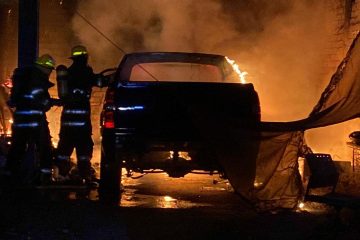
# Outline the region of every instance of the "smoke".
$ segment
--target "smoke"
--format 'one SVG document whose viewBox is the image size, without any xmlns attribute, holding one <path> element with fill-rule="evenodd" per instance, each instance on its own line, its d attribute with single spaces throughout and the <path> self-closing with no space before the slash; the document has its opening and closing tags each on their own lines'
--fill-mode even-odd
<svg viewBox="0 0 360 240">
<path fill-rule="evenodd" d="M 141 51 L 182 51 L 216 53 L 226 55 L 236 60 L 240 67 L 249 73 L 249 81 L 253 82 L 261 98 L 264 120 L 293 120 L 306 116 L 315 104 L 318 91 L 314 86 L 314 82 L 319 82 L 321 74 L 325 47 L 329 30 L 327 24 L 325 6 L 325 1 L 291 1 L 277 0 L 270 3 L 264 0 L 252 1 L 229 1 L 205 0 L 201 1 L 187 0 L 178 1 L 164 0 L 115 0 L 109 1 L 90 0 L 80 2 L 78 10 L 98 28 L 126 52 Z M 82 43 L 89 47 L 95 67 L 111 67 L 119 63 L 122 53 L 107 41 L 77 15 L 73 22 L 75 32 Z"/>
<path fill-rule="evenodd" d="M 117 49 L 78 16 L 73 18 L 73 28 L 80 42 L 89 47 L 92 63 L 95 69 L 117 66 L 124 52 L 143 51 L 181 51 L 213 53 L 226 55 L 235 60 L 242 70 L 248 72 L 247 79 L 253 83 L 259 94 L 262 110 L 262 120 L 269 121 L 289 121 L 307 117 L 317 102 L 321 93 L 327 84 L 330 74 L 323 68 L 330 42 L 328 37 L 334 33 L 336 23 L 330 13 L 328 6 L 329 2 L 325 0 L 316 1 L 312 0 L 275 0 L 271 1 L 261 0 L 201 0 L 183 0 L 179 1 L 167 0 L 86 0 L 79 3 L 77 10 L 113 41 L 117 43 L 121 50 Z"/>
<path fill-rule="evenodd" d="M 222 10 L 222 6 L 220 2 L 211 0 L 201 1 L 197 1 L 185 0 L 181 1 L 161 0 L 116 0 L 108 1 L 92 0 L 80 3 L 79 9 L 87 17 L 126 52 L 141 51 L 187 51 L 214 52 L 217 45 L 221 46 L 228 39 L 234 38 L 238 33 L 234 31 L 235 23 L 231 24 L 231 20 Z M 74 19 L 74 28 L 80 40 L 93 48 L 93 55 L 102 62 L 107 60 L 112 64 L 115 60 L 119 61 L 122 54 L 121 51 L 116 54 L 114 46 L 112 46 L 83 21 L 78 17 Z M 107 55 L 103 53 L 108 53 L 113 55 Z"/>
</svg>

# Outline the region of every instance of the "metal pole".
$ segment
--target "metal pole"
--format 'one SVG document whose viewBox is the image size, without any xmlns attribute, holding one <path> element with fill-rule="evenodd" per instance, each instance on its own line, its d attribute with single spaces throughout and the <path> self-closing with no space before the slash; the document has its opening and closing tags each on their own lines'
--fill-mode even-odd
<svg viewBox="0 0 360 240">
<path fill-rule="evenodd" d="M 21 67 L 31 65 L 35 61 L 38 56 L 39 44 L 39 0 L 19 0 L 19 14 L 18 37 L 18 66 Z"/>
</svg>

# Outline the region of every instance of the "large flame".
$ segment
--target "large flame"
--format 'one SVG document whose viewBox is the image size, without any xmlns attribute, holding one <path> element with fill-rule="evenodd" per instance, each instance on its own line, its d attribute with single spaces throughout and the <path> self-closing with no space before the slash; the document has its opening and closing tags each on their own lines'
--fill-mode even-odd
<svg viewBox="0 0 360 240">
<path fill-rule="evenodd" d="M 233 69 L 238 75 L 242 84 L 245 84 L 246 82 L 246 81 L 245 77 L 248 73 L 244 71 L 241 71 L 238 65 L 239 64 L 236 64 L 234 60 L 232 60 L 225 56 L 225 60 L 226 59 L 228 63 L 232 65 Z"/>
</svg>

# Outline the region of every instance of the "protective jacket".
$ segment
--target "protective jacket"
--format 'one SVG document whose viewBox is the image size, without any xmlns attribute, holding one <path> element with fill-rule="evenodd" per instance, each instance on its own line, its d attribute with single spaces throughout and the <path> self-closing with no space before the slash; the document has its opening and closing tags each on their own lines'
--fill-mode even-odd
<svg viewBox="0 0 360 240">
<path fill-rule="evenodd" d="M 10 97 L 9 105 L 16 108 L 14 115 L 14 121 L 13 128 L 32 128 L 40 126 L 47 119 L 45 114 L 51 107 L 51 98 L 48 92 L 48 89 L 55 85 L 49 81 L 48 76 L 41 72 L 41 70 L 35 67 L 26 67 L 24 68 L 19 68 L 15 69 L 13 77 L 13 86 Z"/>
<path fill-rule="evenodd" d="M 91 113 L 90 100 L 92 88 L 95 84 L 96 80 L 96 76 L 90 66 L 75 63 L 69 67 L 68 71 L 67 88 L 68 93 L 66 95 L 63 99 L 64 105 L 61 118 L 61 127 L 70 128 L 81 128 L 88 129 L 91 133 L 91 122 L 90 115 Z"/>
<path fill-rule="evenodd" d="M 29 143 L 33 142 L 36 146 L 40 155 L 40 164 L 42 169 L 50 169 L 52 164 L 52 148 L 50 132 L 48 127 L 48 123 L 46 119 L 46 112 L 51 108 L 51 100 L 48 89 L 54 85 L 49 81 L 48 76 L 35 66 L 30 67 L 19 68 L 15 70 L 12 79 L 13 83 L 9 103 L 10 107 L 14 107 L 16 108 L 13 115 L 12 134 L 12 142 L 8 157 L 8 166 L 12 171 L 16 171 L 22 163 L 21 162 L 25 155 L 26 150 Z"/>
</svg>

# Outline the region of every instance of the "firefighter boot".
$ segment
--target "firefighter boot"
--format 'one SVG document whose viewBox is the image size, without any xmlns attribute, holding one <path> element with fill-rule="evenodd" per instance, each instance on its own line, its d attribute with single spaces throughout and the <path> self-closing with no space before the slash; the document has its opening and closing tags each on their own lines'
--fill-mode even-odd
<svg viewBox="0 0 360 240">
<path fill-rule="evenodd" d="M 55 164 L 58 168 L 58 172 L 62 177 L 66 177 L 69 173 L 71 168 L 70 159 L 68 156 L 66 159 L 65 159 L 57 157 L 55 163 Z"/>
<path fill-rule="evenodd" d="M 92 179 L 91 169 L 91 165 L 90 161 L 78 161 L 78 170 L 79 176 L 82 182 L 83 183 L 87 183 L 85 184 L 91 183 Z"/>
</svg>

